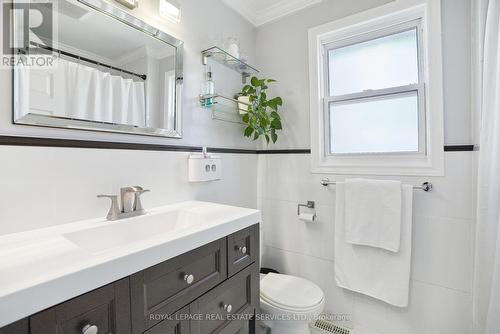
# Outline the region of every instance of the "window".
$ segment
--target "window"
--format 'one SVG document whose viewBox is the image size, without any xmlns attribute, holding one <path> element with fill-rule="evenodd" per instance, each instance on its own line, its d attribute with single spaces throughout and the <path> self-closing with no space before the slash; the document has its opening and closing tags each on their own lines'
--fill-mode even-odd
<svg viewBox="0 0 500 334">
<path fill-rule="evenodd" d="M 421 152 L 424 146 L 422 142 L 425 132 L 424 105 L 419 103 L 419 96 L 424 94 L 423 85 L 420 85 L 419 46 L 419 21 L 364 36 L 357 36 L 349 40 L 325 45 L 326 65 L 328 79 L 326 112 L 329 120 L 329 154 L 408 152 Z"/>
<path fill-rule="evenodd" d="M 353 174 L 360 172 L 370 174 L 413 174 L 438 175 L 442 173 L 442 95 L 440 63 L 440 48 L 429 50 L 430 39 L 425 37 L 430 28 L 437 29 L 432 38 L 433 46 L 437 40 L 440 46 L 440 18 L 425 5 L 403 10 L 390 11 L 402 3 L 387 5 L 310 30 L 311 128 L 313 170 L 319 172 L 337 172 Z M 439 72 L 430 75 L 431 67 Z M 436 78 L 431 84 L 430 78 Z"/>
</svg>

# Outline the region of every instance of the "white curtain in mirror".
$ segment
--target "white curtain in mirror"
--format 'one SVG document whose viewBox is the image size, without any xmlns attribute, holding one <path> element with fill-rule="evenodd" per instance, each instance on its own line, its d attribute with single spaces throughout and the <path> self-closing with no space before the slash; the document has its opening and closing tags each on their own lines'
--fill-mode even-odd
<svg viewBox="0 0 500 334">
<path fill-rule="evenodd" d="M 143 81 L 135 80 L 117 75 L 83 64 L 59 58 L 57 66 L 51 69 L 28 69 L 22 66 L 16 66 L 16 75 L 23 80 L 16 81 L 23 86 L 18 88 L 18 94 L 25 96 L 18 101 L 24 101 L 20 108 L 22 116 L 31 113 L 83 120 L 120 124 L 124 124 L 142 127 L 146 126 L 146 113 L 145 86 Z"/>
<path fill-rule="evenodd" d="M 476 0 L 479 17 L 485 18 L 480 25 L 486 29 L 478 36 L 484 43 L 479 47 L 483 62 L 481 82 L 476 83 L 480 88 L 481 101 L 480 110 L 482 119 L 481 124 L 478 181 L 478 195 L 476 225 L 476 245 L 474 287 L 474 334 L 500 334 L 500 171 L 500 30 L 500 0 Z"/>
</svg>

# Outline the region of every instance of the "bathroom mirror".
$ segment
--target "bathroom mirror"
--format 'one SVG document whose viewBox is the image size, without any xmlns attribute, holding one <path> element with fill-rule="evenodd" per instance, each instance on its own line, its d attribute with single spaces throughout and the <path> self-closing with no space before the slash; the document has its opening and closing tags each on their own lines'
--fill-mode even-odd
<svg viewBox="0 0 500 334">
<path fill-rule="evenodd" d="M 181 138 L 181 104 L 183 73 L 183 42 L 153 27 L 111 4 L 101 0 L 56 0 L 49 6 L 37 6 L 43 18 L 51 17 L 54 28 L 39 26 L 34 37 L 17 49 L 18 56 L 27 58 L 42 51 L 54 60 L 50 66 L 30 66 L 18 61 L 14 67 L 14 123 L 19 124 L 137 134 Z M 14 28 L 14 35 L 23 33 Z M 14 22 L 14 27 L 23 26 Z"/>
</svg>

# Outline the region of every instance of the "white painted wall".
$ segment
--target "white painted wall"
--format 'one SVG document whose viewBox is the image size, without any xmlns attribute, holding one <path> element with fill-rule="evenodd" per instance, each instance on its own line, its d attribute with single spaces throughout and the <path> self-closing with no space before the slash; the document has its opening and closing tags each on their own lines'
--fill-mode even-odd
<svg viewBox="0 0 500 334">
<path fill-rule="evenodd" d="M 209 47 L 211 42 L 216 38 L 234 36 L 240 40 L 242 48 L 248 52 L 250 62 L 255 62 L 255 28 L 220 0 L 182 0 L 182 20 L 178 25 L 161 18 L 158 14 L 158 0 L 141 0 L 139 8 L 129 12 L 138 17 L 185 42 L 184 55 L 184 72 L 183 103 L 184 108 L 183 119 L 183 139 L 169 139 L 127 135 L 43 128 L 27 126 L 12 125 L 11 107 L 12 77 L 11 71 L 4 69 L 0 71 L 0 134 L 35 136 L 62 138 L 117 141 L 145 143 L 202 145 L 252 148 L 258 144 L 242 137 L 243 127 L 238 125 L 216 121 L 212 121 L 210 112 L 200 107 L 198 97 L 203 76 L 203 70 L 200 51 Z M 222 77 L 226 80 L 236 76 L 241 85 L 241 76 L 230 70 L 214 73 L 215 80 Z M 117 2 L 110 0 L 113 4 Z"/>
<path fill-rule="evenodd" d="M 374 334 L 441 334 L 448 333 L 471 334 L 471 291 L 473 236 L 473 195 L 475 191 L 473 177 L 473 152 L 445 153 L 445 176 L 429 178 L 413 177 L 396 178 L 406 183 L 417 184 L 427 180 L 433 182 L 435 188 L 432 193 L 415 192 L 414 210 L 412 275 L 409 307 L 404 309 L 395 308 L 366 296 L 338 288 L 334 280 L 334 247 L 335 187 L 322 188 L 320 179 L 326 176 L 333 180 L 343 180 L 345 176 L 310 174 L 310 155 L 268 155 L 259 157 L 259 206 L 263 211 L 263 265 L 275 268 L 281 272 L 302 276 L 316 282 L 326 293 L 326 311 L 339 315 L 345 314 L 352 321 L 345 323 L 363 333 Z M 388 2 L 383 0 L 327 0 L 322 3 L 273 23 L 257 28 L 258 64 L 263 71 L 263 75 L 278 80 L 274 94 L 284 97 L 283 115 L 285 130 L 277 146 L 285 148 L 309 148 L 309 113 L 307 29 Z M 445 141 L 446 145 L 471 143 L 470 82 L 470 0 L 442 0 L 445 112 Z M 314 225 L 298 221 L 296 214 L 297 204 L 308 200 L 316 201 L 319 220 Z"/>
<path fill-rule="evenodd" d="M 270 93 L 280 96 L 284 99 L 283 114 L 284 129 L 281 138 L 276 146 L 286 148 L 310 148 L 309 122 L 308 40 L 307 35 L 308 29 L 371 8 L 390 2 L 390 0 L 326 0 L 321 4 L 307 8 L 300 12 L 273 23 L 267 24 L 257 29 L 257 64 L 263 75 L 279 80 Z M 470 144 L 472 139 L 472 125 L 470 108 L 471 78 L 470 0 L 442 0 L 443 61 L 445 138 L 445 145 Z"/>
<path fill-rule="evenodd" d="M 109 150 L 18 147 L 0 146 L 0 207 L 0 235 L 79 220 L 105 216 L 109 207 L 108 201 L 95 198 L 99 193 L 117 193 L 121 186 L 138 184 L 153 190 L 143 198 L 145 208 L 191 199 L 205 200 L 251 207 L 256 207 L 257 156 L 251 155 L 223 154 L 223 180 L 208 184 L 191 184 L 187 182 L 187 153 Z M 199 107 L 197 98 L 203 77 L 200 51 L 208 46 L 209 40 L 221 36 L 234 36 L 239 38 L 243 47 L 249 54 L 251 60 L 255 60 L 255 28 L 219 0 L 182 0 L 182 21 L 178 25 L 162 20 L 157 14 L 158 0 L 143 0 L 133 14 L 185 41 L 183 119 L 183 139 L 179 140 L 94 132 L 64 130 L 15 125 L 11 124 L 11 96 L 12 92 L 11 71 L 0 69 L 0 135 L 15 135 L 129 142 L 189 145 L 220 147 L 238 147 L 255 148 L 256 143 L 243 138 L 241 125 L 212 121 L 210 112 Z M 217 77 L 231 78 L 236 75 L 229 72 L 213 74 Z M 241 83 L 240 76 L 235 82 Z"/>
</svg>

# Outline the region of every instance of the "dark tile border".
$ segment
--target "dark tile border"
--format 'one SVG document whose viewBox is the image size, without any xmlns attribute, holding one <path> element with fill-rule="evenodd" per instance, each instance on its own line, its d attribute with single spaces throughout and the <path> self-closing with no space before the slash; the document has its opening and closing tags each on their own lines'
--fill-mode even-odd
<svg viewBox="0 0 500 334">
<path fill-rule="evenodd" d="M 81 140 L 59 139 L 13 136 L 0 136 L 0 145 L 15 146 L 53 147 L 80 148 L 103 149 L 138 150 L 153 151 L 195 152 L 201 152 L 202 148 L 198 146 L 166 145 L 156 144 L 125 143 L 121 142 L 110 142 Z M 207 151 L 215 153 L 250 154 L 311 154 L 311 149 L 270 149 L 256 150 L 250 149 L 216 148 L 209 147 Z M 474 145 L 451 145 L 443 147 L 445 152 L 470 151 L 474 151 Z"/>
</svg>

